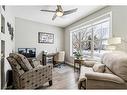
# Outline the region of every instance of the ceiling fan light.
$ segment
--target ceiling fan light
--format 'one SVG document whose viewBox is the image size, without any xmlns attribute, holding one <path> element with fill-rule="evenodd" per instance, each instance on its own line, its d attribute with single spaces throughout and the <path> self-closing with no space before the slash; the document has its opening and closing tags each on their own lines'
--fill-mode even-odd
<svg viewBox="0 0 127 95">
<path fill-rule="evenodd" d="M 56 15 L 59 16 L 63 16 L 63 12 L 56 12 Z"/>
</svg>

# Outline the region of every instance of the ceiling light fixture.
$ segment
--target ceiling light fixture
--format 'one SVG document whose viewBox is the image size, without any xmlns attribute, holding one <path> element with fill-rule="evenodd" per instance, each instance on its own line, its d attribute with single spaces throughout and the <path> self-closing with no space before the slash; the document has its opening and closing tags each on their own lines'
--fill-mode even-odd
<svg viewBox="0 0 127 95">
<path fill-rule="evenodd" d="M 39 11 L 50 12 L 55 13 L 52 18 L 53 21 L 54 19 L 55 21 L 56 17 L 60 17 L 71 14 L 77 11 L 77 8 L 65 11 L 64 12 L 61 5 L 57 5 L 57 6 L 56 10 L 43 10 L 43 9 Z"/>
<path fill-rule="evenodd" d="M 63 12 L 59 12 L 61 11 L 55 13 L 57 14 L 55 15 L 59 16 L 63 16 Z"/>
</svg>

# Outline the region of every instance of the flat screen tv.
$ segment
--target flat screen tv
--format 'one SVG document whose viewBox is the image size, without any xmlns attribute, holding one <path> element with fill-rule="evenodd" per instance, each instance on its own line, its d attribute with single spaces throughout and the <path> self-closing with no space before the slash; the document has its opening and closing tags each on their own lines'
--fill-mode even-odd
<svg viewBox="0 0 127 95">
<path fill-rule="evenodd" d="M 28 58 L 35 58 L 36 56 L 36 48 L 18 48 L 18 53 L 23 55 Z"/>
</svg>

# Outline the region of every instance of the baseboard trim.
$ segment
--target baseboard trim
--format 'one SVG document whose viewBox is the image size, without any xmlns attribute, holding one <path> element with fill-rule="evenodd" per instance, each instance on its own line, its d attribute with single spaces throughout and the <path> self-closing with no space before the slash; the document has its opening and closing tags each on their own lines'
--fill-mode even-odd
<svg viewBox="0 0 127 95">
<path fill-rule="evenodd" d="M 74 68 L 74 64 L 73 64 L 70 62 L 66 61 L 66 64 L 69 65 L 69 66 Z M 80 68 L 77 66 L 75 66 L 75 68 Z"/>
<path fill-rule="evenodd" d="M 66 64 L 72 67 L 74 67 L 74 64 L 70 63 L 72 62 L 65 61 Z"/>
</svg>

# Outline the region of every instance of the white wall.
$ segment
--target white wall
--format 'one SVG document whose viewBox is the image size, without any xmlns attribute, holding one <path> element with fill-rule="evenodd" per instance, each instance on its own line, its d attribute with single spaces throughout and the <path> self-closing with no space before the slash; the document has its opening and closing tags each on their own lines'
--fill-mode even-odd
<svg viewBox="0 0 127 95">
<path fill-rule="evenodd" d="M 8 57 L 9 53 L 10 53 L 15 50 L 15 19 L 12 13 L 11 7 L 7 6 L 5 8 L 5 12 L 0 6 L 1 10 L 2 15 L 5 17 L 5 34 L 1 33 L 1 30 L 0 33 L 0 46 L 1 44 L 1 40 L 4 40 L 5 41 L 5 69 L 4 67 L 5 71 L 5 75 L 7 71 L 7 70 L 11 69 L 11 68 L 7 60 L 6 59 Z M 10 36 L 7 26 L 7 22 L 9 22 L 14 29 L 14 39 L 12 42 L 11 38 L 11 34 Z M 0 51 L 1 53 L 1 49 L 0 47 Z M 0 15 L 1 17 L 1 13 Z M 1 20 L 0 22 L 1 24 Z M 6 75 L 5 76 L 6 78 Z"/>
<path fill-rule="evenodd" d="M 60 50 L 64 50 L 64 33 L 63 29 L 58 27 L 44 24 L 36 22 L 34 22 L 32 21 L 19 18 L 16 18 L 16 45 L 15 43 L 16 47 L 16 52 L 18 49 L 19 48 L 36 48 L 36 52 L 38 54 L 36 54 L 37 56 L 41 54 L 40 53 L 44 50 L 50 53 L 55 52 L 56 52 L 56 47 L 58 51 Z M 40 32 L 53 33 L 54 35 L 54 44 L 46 44 L 38 43 L 38 32 Z"/>
<path fill-rule="evenodd" d="M 112 12 L 112 36 L 115 37 L 120 37 L 126 41 L 127 41 L 127 25 L 126 27 L 127 23 L 127 6 L 108 6 L 104 8 L 98 11 L 97 11 L 90 15 L 69 26 L 65 29 L 65 45 L 66 57 L 66 61 L 71 63 L 73 62 L 72 58 L 73 59 L 70 55 L 70 30 L 75 27 L 83 23 L 95 18 L 100 16 L 108 12 Z M 125 45 L 125 43 L 121 43 L 123 44 L 117 45 L 117 50 L 119 50 L 127 52 L 127 48 L 126 50 L 127 46 L 127 42 Z"/>
<path fill-rule="evenodd" d="M 117 50 L 121 50 L 127 52 L 127 6 L 113 6 L 112 9 L 112 17 L 113 15 L 112 21 L 112 25 L 113 37 L 121 37 L 123 41 L 122 42 L 121 44 L 117 45 Z"/>
</svg>

